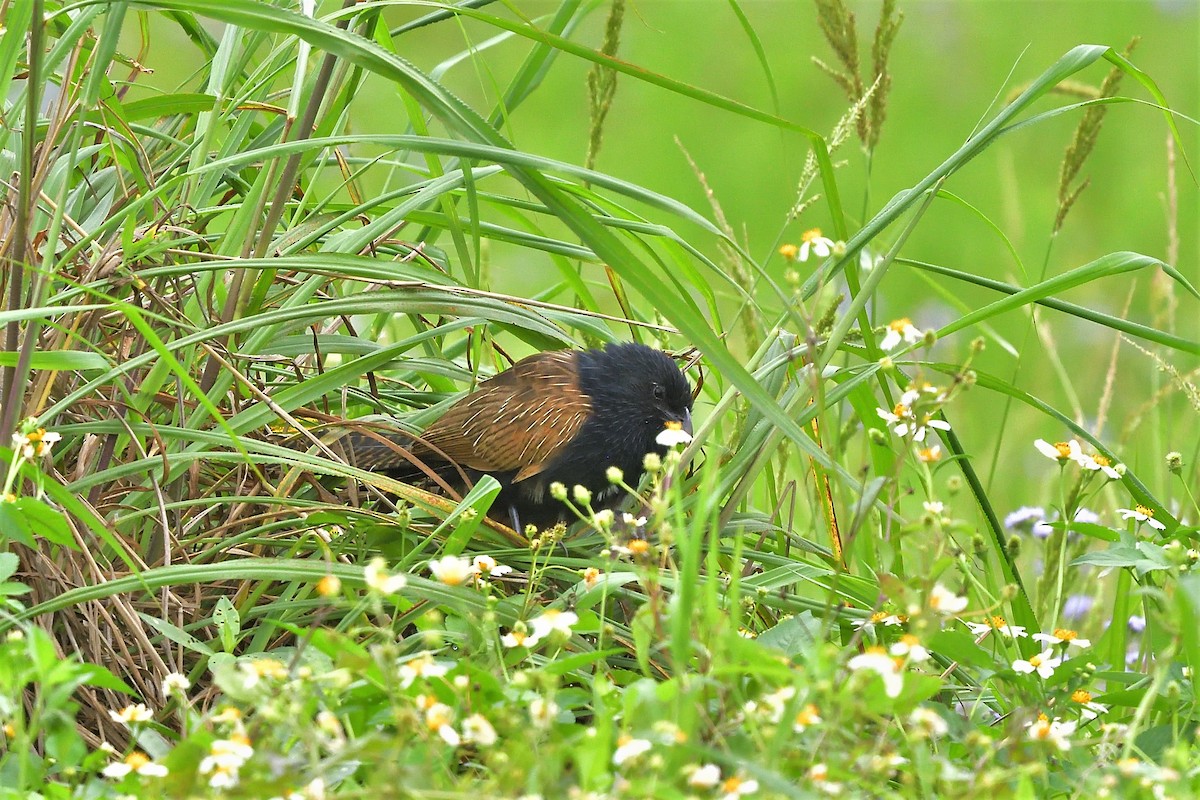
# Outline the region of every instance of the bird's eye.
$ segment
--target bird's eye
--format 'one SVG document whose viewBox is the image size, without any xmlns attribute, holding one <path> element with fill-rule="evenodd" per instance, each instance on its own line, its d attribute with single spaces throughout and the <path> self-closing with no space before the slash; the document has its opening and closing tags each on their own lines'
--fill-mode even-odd
<svg viewBox="0 0 1200 800">
<path fill-rule="evenodd" d="M 660 401 L 665 400 L 665 387 L 660 384 L 653 384 L 653 395 L 655 400 Z"/>
</svg>

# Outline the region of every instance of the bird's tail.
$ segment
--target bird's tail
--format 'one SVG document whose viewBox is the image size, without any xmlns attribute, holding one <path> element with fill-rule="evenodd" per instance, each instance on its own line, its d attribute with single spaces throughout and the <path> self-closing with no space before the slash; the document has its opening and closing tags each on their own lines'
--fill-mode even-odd
<svg viewBox="0 0 1200 800">
<path fill-rule="evenodd" d="M 351 466 L 367 471 L 383 473 L 392 478 L 406 482 L 416 481 L 429 476 L 445 465 L 424 447 L 416 435 L 388 426 L 357 424 L 353 428 L 337 427 L 314 431 L 331 451 Z M 307 449 L 312 445 L 308 437 L 294 436 L 287 445 L 296 449 Z"/>
</svg>

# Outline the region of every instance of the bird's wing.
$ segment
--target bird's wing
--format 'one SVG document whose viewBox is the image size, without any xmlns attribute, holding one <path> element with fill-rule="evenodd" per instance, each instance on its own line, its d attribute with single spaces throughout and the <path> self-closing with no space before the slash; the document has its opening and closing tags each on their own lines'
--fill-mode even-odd
<svg viewBox="0 0 1200 800">
<path fill-rule="evenodd" d="M 506 472 L 516 470 L 515 482 L 539 474 L 578 432 L 590 414 L 590 399 L 580 390 L 574 351 L 553 351 L 534 355 L 517 362 L 513 367 L 482 383 L 478 389 L 453 406 L 424 432 L 420 440 L 460 465 L 482 472 Z"/>
</svg>

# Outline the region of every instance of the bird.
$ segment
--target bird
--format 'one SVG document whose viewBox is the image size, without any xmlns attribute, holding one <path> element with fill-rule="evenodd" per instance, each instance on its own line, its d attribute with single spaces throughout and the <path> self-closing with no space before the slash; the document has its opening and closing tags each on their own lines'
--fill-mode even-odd
<svg viewBox="0 0 1200 800">
<path fill-rule="evenodd" d="M 547 351 L 530 355 L 486 380 L 456 402 L 418 436 L 397 430 L 373 434 L 353 430 L 337 440 L 350 465 L 407 482 L 427 480 L 431 473 L 459 488 L 474 484 L 484 473 L 493 476 L 502 486 L 487 515 L 521 532 L 527 524 L 539 530 L 577 519 L 563 500 L 552 497 L 550 486 L 557 481 L 570 491 L 579 484 L 591 493 L 593 510 L 616 507 L 623 499 L 621 489 L 608 479 L 608 468 L 617 467 L 631 486 L 640 482 L 647 453 L 665 455 L 667 448 L 656 440 L 665 429 L 676 428 L 691 434 L 693 398 L 690 384 L 674 360 L 666 354 L 640 343 L 617 343 L 596 349 Z"/>
</svg>

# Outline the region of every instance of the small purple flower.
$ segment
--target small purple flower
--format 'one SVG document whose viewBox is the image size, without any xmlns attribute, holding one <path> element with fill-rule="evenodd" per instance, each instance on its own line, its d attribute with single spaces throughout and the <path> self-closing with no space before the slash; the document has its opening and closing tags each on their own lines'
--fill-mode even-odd
<svg viewBox="0 0 1200 800">
<path fill-rule="evenodd" d="M 1064 618 L 1074 620 L 1082 618 L 1088 614 L 1094 604 L 1094 600 L 1090 595 L 1075 594 L 1067 597 L 1063 605 L 1062 614 Z"/>
<path fill-rule="evenodd" d="M 1131 632 L 1140 633 L 1144 632 L 1146 625 L 1146 620 L 1144 616 L 1136 615 L 1131 615 L 1128 620 L 1128 627 Z"/>
<path fill-rule="evenodd" d="M 1040 522 L 1045 519 L 1045 509 L 1038 507 L 1024 506 L 1008 514 L 1004 520 L 1005 528 L 1028 532 Z"/>
<path fill-rule="evenodd" d="M 1033 536 L 1038 539 L 1046 539 L 1052 534 L 1054 529 L 1044 520 L 1039 520 L 1038 522 L 1034 523 L 1030 531 Z"/>
</svg>

